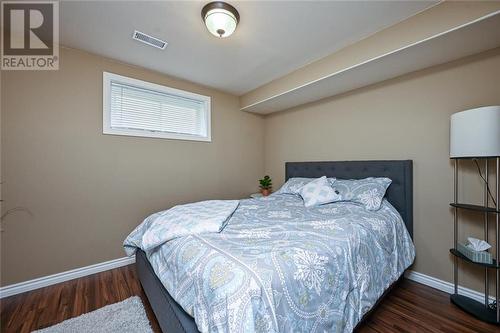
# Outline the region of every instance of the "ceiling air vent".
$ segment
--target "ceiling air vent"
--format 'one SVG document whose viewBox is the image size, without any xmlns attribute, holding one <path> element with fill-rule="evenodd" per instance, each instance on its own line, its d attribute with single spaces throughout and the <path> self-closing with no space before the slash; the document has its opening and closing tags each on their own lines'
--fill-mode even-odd
<svg viewBox="0 0 500 333">
<path fill-rule="evenodd" d="M 135 30 L 133 35 L 133 39 L 141 42 L 154 47 L 157 48 L 164 50 L 166 47 L 168 43 L 159 39 L 146 34 Z"/>
</svg>

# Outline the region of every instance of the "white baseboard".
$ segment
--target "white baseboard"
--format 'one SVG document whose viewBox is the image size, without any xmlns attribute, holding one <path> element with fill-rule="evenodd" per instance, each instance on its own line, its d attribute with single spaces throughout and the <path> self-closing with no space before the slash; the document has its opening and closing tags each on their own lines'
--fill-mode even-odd
<svg viewBox="0 0 500 333">
<path fill-rule="evenodd" d="M 454 284 L 440 279 L 417 272 L 409 270 L 405 273 L 405 277 L 410 280 L 417 282 L 450 294 L 454 293 Z M 459 294 L 473 299 L 479 302 L 484 303 L 484 293 L 479 292 L 459 285 L 458 290 Z M 494 297 L 489 296 L 490 303 L 494 301 Z"/>
<path fill-rule="evenodd" d="M 135 257 L 125 257 L 100 263 L 55 274 L 27 281 L 2 287 L 0 287 L 0 299 L 33 290 L 45 287 L 59 283 L 82 277 L 124 266 L 135 263 Z M 414 271 L 409 270 L 404 274 L 407 279 L 417 282 L 450 294 L 454 293 L 454 287 L 452 283 L 445 281 Z M 479 292 L 465 287 L 459 286 L 459 293 L 476 300 L 480 302 L 484 302 L 484 293 Z M 490 301 L 495 300 L 490 295 Z"/>
<path fill-rule="evenodd" d="M 124 257 L 117 259 L 108 261 L 92 265 L 63 272 L 35 279 L 15 284 L 0 287 L 0 299 L 25 292 L 52 285 L 74 279 L 86 276 L 124 266 L 135 263 L 135 257 Z"/>
</svg>

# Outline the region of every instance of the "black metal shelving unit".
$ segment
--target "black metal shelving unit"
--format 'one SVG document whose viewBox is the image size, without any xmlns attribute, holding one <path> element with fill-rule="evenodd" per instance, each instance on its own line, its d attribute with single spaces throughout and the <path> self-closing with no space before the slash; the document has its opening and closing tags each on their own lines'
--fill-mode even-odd
<svg viewBox="0 0 500 333">
<path fill-rule="evenodd" d="M 458 203 L 458 171 L 460 158 L 454 158 L 455 162 L 454 173 L 454 202 L 450 204 L 454 209 L 454 248 L 450 249 L 450 253 L 454 255 L 454 294 L 450 296 L 451 302 L 480 320 L 494 324 L 500 325 L 499 287 L 500 279 L 500 266 L 499 262 L 500 250 L 500 230 L 499 226 L 500 210 L 499 203 L 500 182 L 499 178 L 500 174 L 500 157 L 494 157 L 496 161 L 496 192 L 496 206 L 491 208 L 486 183 L 484 190 L 484 205 L 477 205 L 462 203 Z M 457 250 L 458 236 L 458 210 L 461 209 L 475 211 L 484 215 L 484 238 L 487 242 L 489 237 L 488 231 L 490 216 L 494 214 L 495 226 L 495 235 L 496 259 L 494 259 L 492 264 L 480 263 L 471 260 Z M 470 264 L 479 266 L 484 268 L 484 288 L 485 294 L 484 302 L 479 302 L 474 299 L 458 294 L 458 260 L 460 259 Z M 496 309 L 489 308 L 489 270 L 495 271 L 495 291 Z M 477 157 L 485 162 L 485 177 L 487 183 L 488 181 L 488 164 L 491 158 Z"/>
</svg>

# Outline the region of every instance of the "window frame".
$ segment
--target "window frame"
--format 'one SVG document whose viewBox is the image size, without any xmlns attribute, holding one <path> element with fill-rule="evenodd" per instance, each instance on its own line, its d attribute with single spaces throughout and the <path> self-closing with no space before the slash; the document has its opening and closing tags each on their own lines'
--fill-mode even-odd
<svg viewBox="0 0 500 333">
<path fill-rule="evenodd" d="M 137 79 L 103 71 L 103 126 L 102 128 L 103 134 L 139 137 L 183 140 L 207 142 L 211 142 L 211 97 L 169 87 Z M 187 134 L 156 131 L 128 129 L 111 128 L 111 84 L 113 81 L 118 83 L 152 91 L 169 94 L 181 97 L 194 99 L 204 103 L 205 107 L 207 132 L 206 136 L 200 136 Z"/>
</svg>

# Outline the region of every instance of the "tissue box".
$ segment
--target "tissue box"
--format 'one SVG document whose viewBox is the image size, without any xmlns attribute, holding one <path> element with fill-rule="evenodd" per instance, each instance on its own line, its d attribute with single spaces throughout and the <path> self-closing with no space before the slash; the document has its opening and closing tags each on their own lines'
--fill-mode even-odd
<svg viewBox="0 0 500 333">
<path fill-rule="evenodd" d="M 457 250 L 472 261 L 481 263 L 492 264 L 493 262 L 491 253 L 490 253 L 486 251 L 475 251 L 471 249 L 465 245 L 461 243 L 457 243 Z"/>
</svg>

